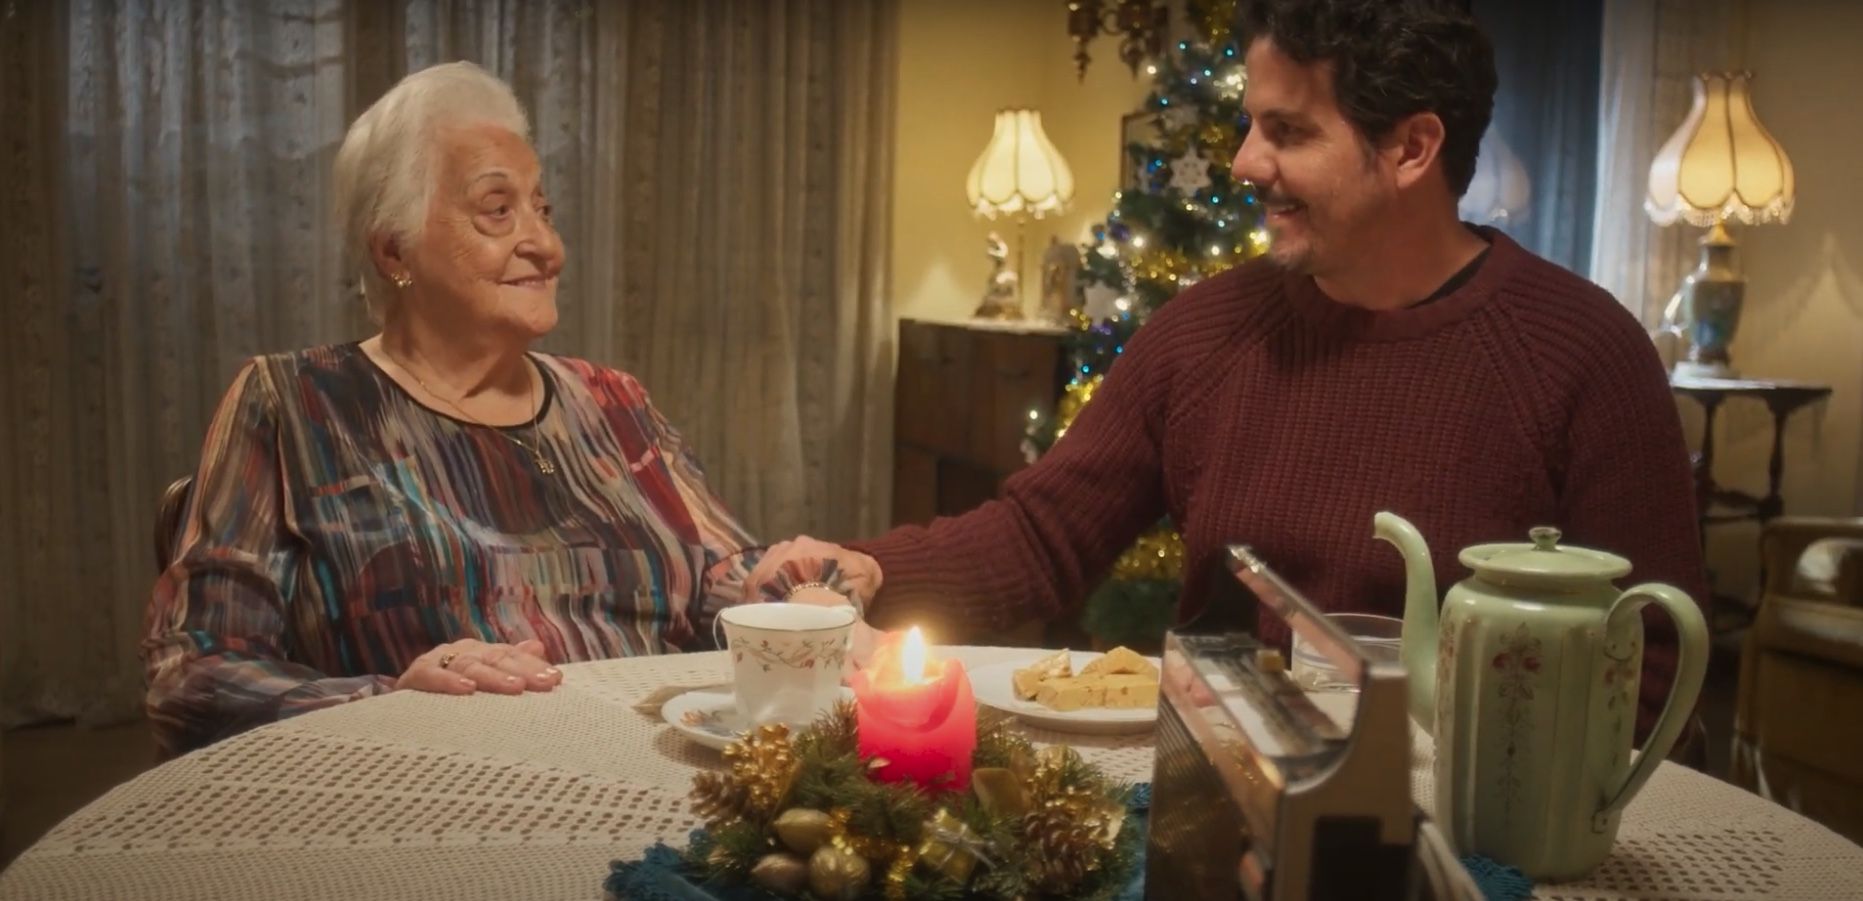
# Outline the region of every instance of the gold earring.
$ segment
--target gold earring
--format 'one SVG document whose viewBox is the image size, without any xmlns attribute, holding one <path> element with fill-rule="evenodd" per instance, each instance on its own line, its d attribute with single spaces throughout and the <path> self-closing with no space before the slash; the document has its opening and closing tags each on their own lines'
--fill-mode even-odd
<svg viewBox="0 0 1863 901">
<path fill-rule="evenodd" d="M 414 283 L 411 275 L 405 272 L 396 273 L 391 278 L 391 282 L 399 289 L 407 289 Z"/>
</svg>

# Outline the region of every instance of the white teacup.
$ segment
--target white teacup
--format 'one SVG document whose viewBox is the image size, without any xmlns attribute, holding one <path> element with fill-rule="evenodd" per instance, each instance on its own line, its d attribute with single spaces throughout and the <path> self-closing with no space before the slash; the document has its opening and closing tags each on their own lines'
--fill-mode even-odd
<svg viewBox="0 0 1863 901">
<path fill-rule="evenodd" d="M 724 633 L 724 647 L 731 656 L 736 707 L 744 726 L 783 723 L 799 728 L 834 706 L 837 699 L 856 611 L 850 606 L 834 607 L 778 602 L 744 604 L 725 608 L 716 618 Z"/>
</svg>

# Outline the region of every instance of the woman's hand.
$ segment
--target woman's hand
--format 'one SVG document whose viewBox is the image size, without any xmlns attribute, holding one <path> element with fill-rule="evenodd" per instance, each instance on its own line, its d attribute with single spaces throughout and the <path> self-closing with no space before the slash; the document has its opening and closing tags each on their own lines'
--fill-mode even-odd
<svg viewBox="0 0 1863 901">
<path fill-rule="evenodd" d="M 544 645 L 538 640 L 527 640 L 514 644 L 489 644 L 472 638 L 440 645 L 417 658 L 399 678 L 395 688 L 466 696 L 480 690 L 503 694 L 519 694 L 525 691 L 548 691 L 562 682 L 562 672 L 544 659 Z"/>
</svg>

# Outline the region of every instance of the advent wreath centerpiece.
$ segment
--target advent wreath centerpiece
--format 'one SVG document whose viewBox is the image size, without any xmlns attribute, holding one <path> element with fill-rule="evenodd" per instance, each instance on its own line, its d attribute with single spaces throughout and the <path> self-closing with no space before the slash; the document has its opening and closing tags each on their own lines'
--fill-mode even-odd
<svg viewBox="0 0 1863 901">
<path fill-rule="evenodd" d="M 854 676 L 855 702 L 843 702 L 795 734 L 781 724 L 759 726 L 724 749 L 725 770 L 696 773 L 690 795 L 693 810 L 705 823 L 681 850 L 659 844 L 640 861 L 616 862 L 606 885 L 611 897 L 817 899 L 821 901 L 955 899 L 1118 898 L 1129 889 L 1143 851 L 1143 790 L 1117 782 L 1065 745 L 1036 749 L 1008 716 L 979 728 L 975 703 L 959 662 L 932 664 L 915 629 L 900 641 L 882 642 L 871 667 Z M 937 742 L 920 740 L 929 734 L 964 752 L 935 765 Z M 952 740 L 954 717 L 971 734 Z M 664 888 L 665 880 L 679 880 L 681 891 Z"/>
</svg>

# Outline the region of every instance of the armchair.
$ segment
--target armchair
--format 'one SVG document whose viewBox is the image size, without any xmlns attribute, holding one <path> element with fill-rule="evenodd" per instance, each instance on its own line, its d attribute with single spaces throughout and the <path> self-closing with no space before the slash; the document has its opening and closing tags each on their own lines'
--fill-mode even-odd
<svg viewBox="0 0 1863 901">
<path fill-rule="evenodd" d="M 1742 652 L 1730 777 L 1733 782 L 1818 821 L 1854 841 L 1863 842 L 1863 519 L 1784 517 L 1769 522 L 1762 534 L 1763 594 Z"/>
</svg>

